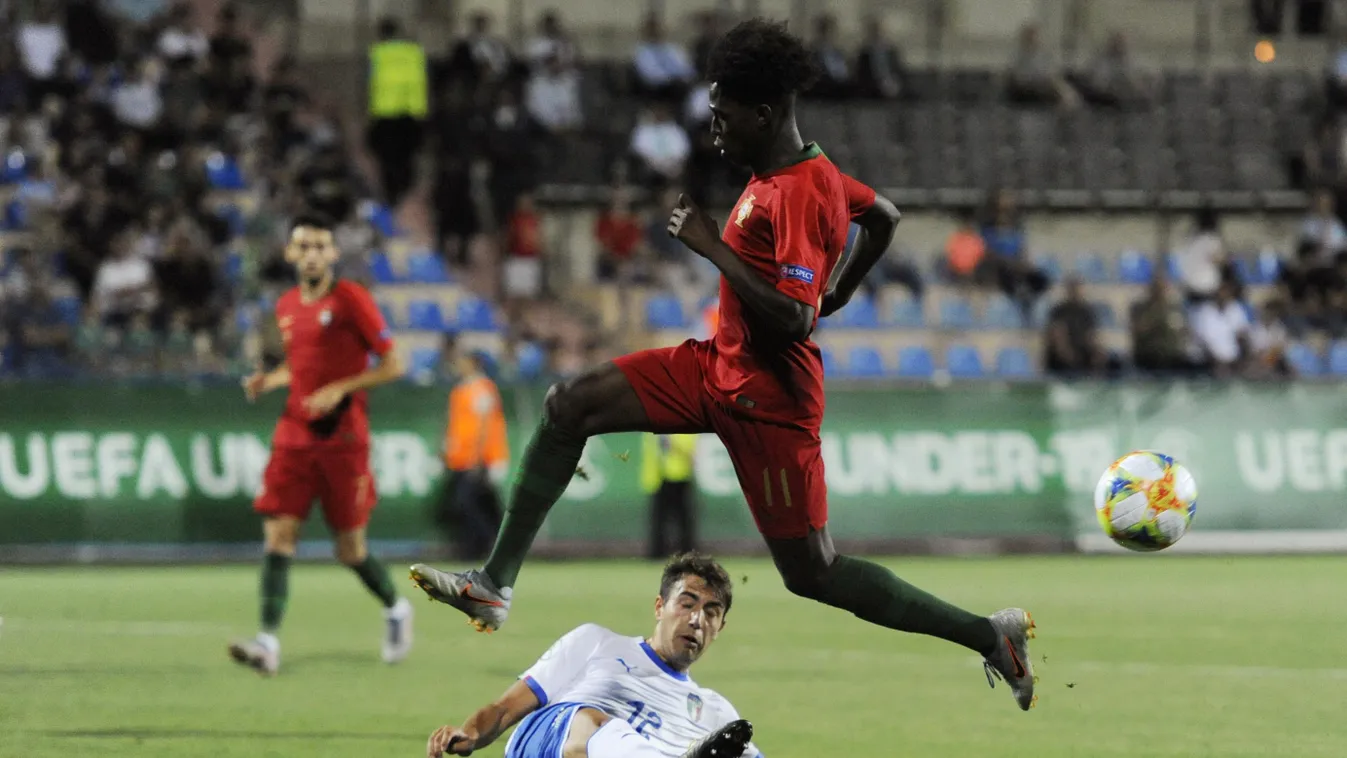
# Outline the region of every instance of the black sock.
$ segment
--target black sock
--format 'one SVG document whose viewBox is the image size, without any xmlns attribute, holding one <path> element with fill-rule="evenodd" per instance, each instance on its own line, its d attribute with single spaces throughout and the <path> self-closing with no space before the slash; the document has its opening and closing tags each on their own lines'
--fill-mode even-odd
<svg viewBox="0 0 1347 758">
<path fill-rule="evenodd" d="M 288 600 L 288 573 L 292 560 L 291 556 L 275 553 L 267 553 L 264 557 L 260 586 L 261 615 L 261 628 L 263 632 L 274 633 L 281 625 Z"/>
</svg>

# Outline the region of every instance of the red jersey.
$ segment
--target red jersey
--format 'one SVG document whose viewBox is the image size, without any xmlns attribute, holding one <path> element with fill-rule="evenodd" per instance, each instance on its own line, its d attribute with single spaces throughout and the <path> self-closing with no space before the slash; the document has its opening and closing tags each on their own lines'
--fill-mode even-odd
<svg viewBox="0 0 1347 758">
<path fill-rule="evenodd" d="M 275 313 L 281 333 L 291 380 L 287 402 L 274 434 L 273 447 L 285 448 L 319 446 L 356 447 L 370 444 L 366 392 L 353 392 L 327 416 L 312 419 L 302 406 L 303 400 L 329 383 L 359 374 L 369 367 L 371 353 L 384 356 L 394 347 L 390 333 L 375 302 L 367 290 L 355 283 L 337 280 L 327 294 L 311 303 L 304 303 L 298 287 L 290 289 L 278 300 Z"/>
<path fill-rule="evenodd" d="M 723 239 L 741 259 L 784 293 L 816 309 L 816 316 L 828 283 L 844 249 L 851 221 L 874 204 L 875 191 L 844 174 L 826 158 L 816 144 L 810 143 L 796 163 L 751 179 L 726 224 Z M 718 328 L 711 344 L 713 359 L 706 375 L 707 390 L 724 402 L 755 419 L 816 429 L 821 425 L 824 410 L 823 371 L 820 350 L 812 341 L 784 342 L 757 321 L 762 318 L 748 308 L 722 276 Z"/>
</svg>

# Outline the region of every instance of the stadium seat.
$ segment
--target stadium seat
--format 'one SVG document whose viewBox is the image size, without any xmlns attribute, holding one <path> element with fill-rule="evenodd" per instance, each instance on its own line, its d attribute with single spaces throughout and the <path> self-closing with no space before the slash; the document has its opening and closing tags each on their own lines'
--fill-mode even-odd
<svg viewBox="0 0 1347 758">
<path fill-rule="evenodd" d="M 447 330 L 447 325 L 439 303 L 433 300 L 413 300 L 407 304 L 407 327 L 416 330 L 424 330 L 441 332 Z"/>
<path fill-rule="evenodd" d="M 971 306 L 965 299 L 947 299 L 941 303 L 940 316 L 940 326 L 947 329 L 963 330 L 973 328 L 975 320 Z"/>
<path fill-rule="evenodd" d="M 1032 261 L 1032 264 L 1048 278 L 1050 282 L 1056 282 L 1061 280 L 1062 276 L 1062 270 L 1060 262 L 1055 258 L 1045 258 Z"/>
<path fill-rule="evenodd" d="M 3 164 L 0 164 L 0 185 L 18 183 L 26 178 L 27 159 L 24 153 L 18 149 L 12 149 L 4 158 Z"/>
<path fill-rule="evenodd" d="M 1081 253 L 1075 260 L 1074 273 L 1080 277 L 1085 283 L 1098 284 L 1107 283 L 1112 280 L 1107 264 L 1100 256 L 1094 253 Z"/>
<path fill-rule="evenodd" d="M 946 351 L 946 367 L 951 377 L 960 379 L 983 378 L 985 374 L 980 355 L 975 347 L 964 345 L 953 345 Z"/>
<path fill-rule="evenodd" d="M 534 380 L 540 378 L 546 369 L 547 357 L 545 351 L 535 342 L 525 342 L 518 350 L 516 357 L 518 373 L 519 378 L 525 380 Z"/>
<path fill-rule="evenodd" d="M 1171 253 L 1165 256 L 1166 274 L 1171 281 L 1177 282 L 1182 280 L 1181 272 L 1178 263 L 1177 256 Z"/>
<path fill-rule="evenodd" d="M 387 254 L 377 250 L 371 254 L 369 265 L 370 273 L 376 284 L 393 284 L 400 281 L 400 277 L 394 272 L 391 261 Z"/>
<path fill-rule="evenodd" d="M 456 323 L 458 329 L 465 331 L 475 331 L 494 332 L 499 330 L 500 326 L 494 309 L 490 303 L 479 298 L 469 297 L 459 301 L 457 306 Z"/>
<path fill-rule="evenodd" d="M 449 272 L 443 260 L 436 254 L 427 251 L 414 254 L 408 258 L 407 267 L 407 280 L 412 283 L 425 284 L 447 284 L 451 282 Z"/>
<path fill-rule="evenodd" d="M 858 294 L 840 311 L 831 320 L 831 325 L 845 328 L 866 329 L 879 328 L 879 318 L 873 301 L 865 295 Z"/>
<path fill-rule="evenodd" d="M 1112 329 L 1117 328 L 1118 322 L 1114 310 L 1110 304 L 1105 302 L 1095 302 L 1090 305 L 1096 317 L 1096 327 L 1102 329 Z"/>
<path fill-rule="evenodd" d="M 905 299 L 895 303 L 892 312 L 892 325 L 899 328 L 908 329 L 918 329 L 926 327 L 921 300 Z"/>
<path fill-rule="evenodd" d="M 873 347 L 865 346 L 858 346 L 851 349 L 848 358 L 847 375 L 859 378 L 879 378 L 886 374 L 881 353 Z"/>
<path fill-rule="evenodd" d="M 647 327 L 652 330 L 673 329 L 683 329 L 688 327 L 688 321 L 681 301 L 677 296 L 669 294 L 654 294 L 646 301 L 646 317 Z"/>
<path fill-rule="evenodd" d="M 384 319 L 386 326 L 393 329 L 398 328 L 399 324 L 393 307 L 389 302 L 380 301 L 378 305 L 380 312 Z"/>
<path fill-rule="evenodd" d="M 1126 284 L 1146 284 L 1153 278 L 1153 265 L 1149 257 L 1137 251 L 1129 250 L 1122 252 L 1119 263 L 1119 277 Z"/>
<path fill-rule="evenodd" d="M 930 352 L 926 347 L 914 346 L 901 349 L 898 356 L 898 362 L 897 375 L 902 378 L 915 379 L 930 379 L 934 372 L 934 361 Z"/>
<path fill-rule="evenodd" d="M 1290 345 L 1287 350 L 1286 355 L 1287 361 L 1299 376 L 1306 377 L 1316 377 L 1322 375 L 1324 369 L 1323 358 L 1310 346 L 1304 343 L 1297 342 Z"/>
<path fill-rule="evenodd" d="M 839 376 L 842 372 L 844 368 L 837 364 L 834 351 L 828 347 L 820 347 L 821 360 L 825 376 Z"/>
<path fill-rule="evenodd" d="M 1007 379 L 1019 379 L 1032 378 L 1035 374 L 1031 359 L 1027 350 L 1019 347 L 1004 347 L 998 352 L 996 360 L 996 372 L 999 377 Z"/>
<path fill-rule="evenodd" d="M 997 295 L 989 303 L 983 319 L 983 326 L 990 329 L 1019 329 L 1024 327 L 1023 314 L 1019 305 L 1003 295 Z"/>
<path fill-rule="evenodd" d="M 242 281 L 243 276 L 244 260 L 242 254 L 235 250 L 231 250 L 226 254 L 224 262 L 223 272 L 227 280 L 232 284 L 236 285 Z"/>
<path fill-rule="evenodd" d="M 3 218 L 0 218 L 0 230 L 13 231 L 21 231 L 26 229 L 28 225 L 28 216 L 26 208 L 20 199 L 16 198 L 6 203 L 3 209 Z"/>
<path fill-rule="evenodd" d="M 63 297 L 53 300 L 52 304 L 54 308 L 60 316 L 62 322 L 71 326 L 75 326 L 79 323 L 81 318 L 82 306 L 80 300 L 75 297 Z"/>
<path fill-rule="evenodd" d="M 207 158 L 205 167 L 207 181 L 212 188 L 220 190 L 236 191 L 246 189 L 246 183 L 238 163 L 231 157 L 217 151 L 213 153 Z"/>
<path fill-rule="evenodd" d="M 363 210 L 362 219 L 371 224 L 380 236 L 388 238 L 400 237 L 401 231 L 397 226 L 393 212 L 387 207 L 381 204 L 371 204 Z"/>
<path fill-rule="evenodd" d="M 215 215 L 227 224 L 231 237 L 238 237 L 243 235 L 246 230 L 246 225 L 243 210 L 234 204 L 225 204 L 216 208 Z"/>
<path fill-rule="evenodd" d="M 1347 341 L 1337 341 L 1330 347 L 1328 362 L 1328 371 L 1335 376 L 1347 376 Z"/>
<path fill-rule="evenodd" d="M 440 362 L 441 354 L 438 348 L 423 347 L 414 349 L 411 354 L 408 374 L 415 378 L 422 379 L 431 379 L 437 371 Z"/>
<path fill-rule="evenodd" d="M 1254 260 L 1250 271 L 1252 284 L 1263 285 L 1275 283 L 1280 277 L 1281 261 L 1274 251 L 1262 251 Z"/>
</svg>

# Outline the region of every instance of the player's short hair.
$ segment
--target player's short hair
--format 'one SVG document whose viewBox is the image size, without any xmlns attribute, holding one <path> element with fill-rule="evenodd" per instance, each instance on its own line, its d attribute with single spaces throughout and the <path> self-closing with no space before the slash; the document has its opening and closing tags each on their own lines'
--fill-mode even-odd
<svg viewBox="0 0 1347 758">
<path fill-rule="evenodd" d="M 801 39 L 789 32 L 785 23 L 756 18 L 740 22 L 720 38 L 713 47 L 708 63 L 707 80 L 716 83 L 722 93 L 736 101 L 748 104 L 777 103 L 810 87 L 817 78 L 817 69 L 812 55 Z"/>
<path fill-rule="evenodd" d="M 681 579 L 690 575 L 699 577 L 714 591 L 719 594 L 725 605 L 725 610 L 727 614 L 732 604 L 733 587 L 731 579 L 727 571 L 714 559 L 694 551 L 689 551 L 673 555 L 663 569 L 659 595 L 667 601 L 671 592 Z"/>
<path fill-rule="evenodd" d="M 336 225 L 332 219 L 324 214 L 311 211 L 307 211 L 296 215 L 292 220 L 290 226 L 291 235 L 297 229 L 303 227 L 329 231 L 334 231 Z"/>
</svg>

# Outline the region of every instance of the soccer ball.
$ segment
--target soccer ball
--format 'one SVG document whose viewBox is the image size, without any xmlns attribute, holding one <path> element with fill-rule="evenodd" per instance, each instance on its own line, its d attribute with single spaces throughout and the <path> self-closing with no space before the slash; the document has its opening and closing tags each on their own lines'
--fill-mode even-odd
<svg viewBox="0 0 1347 758">
<path fill-rule="evenodd" d="M 1196 513 L 1197 487 L 1194 479 L 1186 468 L 1167 455 L 1149 451 L 1135 451 L 1124 456 L 1109 466 L 1096 487 L 1094 501 L 1098 520 L 1105 533 L 1116 543 L 1128 549 L 1143 552 L 1157 551 L 1173 545 L 1187 532 Z"/>
</svg>

